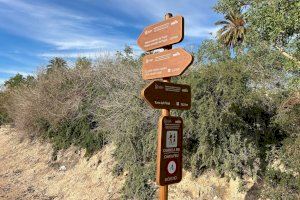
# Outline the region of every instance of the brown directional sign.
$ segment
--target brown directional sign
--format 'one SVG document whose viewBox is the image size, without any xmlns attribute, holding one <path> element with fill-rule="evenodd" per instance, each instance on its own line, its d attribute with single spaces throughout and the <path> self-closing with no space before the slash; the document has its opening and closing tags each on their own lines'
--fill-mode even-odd
<svg viewBox="0 0 300 200">
<path fill-rule="evenodd" d="M 191 55 L 183 49 L 181 48 L 175 48 L 177 49 L 168 50 L 158 53 L 145 56 L 143 59 L 142 76 L 144 80 L 145 80 L 168 77 L 177 76 L 181 75 L 188 67 L 191 63 L 192 63 L 193 59 L 192 55 Z"/>
<path fill-rule="evenodd" d="M 157 171 L 156 178 L 157 184 L 162 186 L 177 183 L 181 181 L 182 177 L 182 156 L 183 120 L 179 117 L 164 116 L 160 118 L 159 122 L 158 137 L 157 160 Z"/>
<path fill-rule="evenodd" d="M 147 51 L 163 47 L 169 45 L 181 42 L 182 41 L 184 36 L 183 25 L 184 20 L 182 16 L 176 16 L 155 24 L 149 26 L 145 28 L 141 35 L 139 37 L 137 42 L 140 47 L 145 51 Z"/>
<path fill-rule="evenodd" d="M 153 81 L 153 82 L 144 89 L 143 88 L 142 94 L 143 98 L 154 108 L 159 109 L 173 109 L 186 110 L 190 109 L 191 105 L 191 91 L 190 86 L 165 82 L 155 81 Z"/>
</svg>

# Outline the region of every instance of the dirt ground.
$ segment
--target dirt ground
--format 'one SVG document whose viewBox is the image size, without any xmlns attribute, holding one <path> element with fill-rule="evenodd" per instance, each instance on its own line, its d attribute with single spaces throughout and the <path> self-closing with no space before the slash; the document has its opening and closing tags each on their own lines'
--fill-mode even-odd
<svg viewBox="0 0 300 200">
<path fill-rule="evenodd" d="M 112 175 L 111 170 L 115 164 L 112 158 L 113 146 L 107 146 L 100 152 L 92 157 L 88 161 L 84 156 L 84 152 L 72 147 L 64 152 L 60 152 L 56 161 L 52 161 L 52 149 L 50 144 L 44 144 L 37 141 L 31 141 L 22 138 L 16 130 L 7 126 L 0 129 L 0 199 L 41 199 L 45 200 L 56 199 L 76 199 L 80 200 L 87 199 L 119 199 L 121 190 L 124 180 L 122 176 L 115 178 Z"/>
<path fill-rule="evenodd" d="M 24 200 L 35 199 L 48 200 L 52 199 L 83 200 L 92 200 L 96 199 L 103 200 L 107 200 L 120 199 L 121 190 L 125 179 L 125 174 L 115 178 L 111 172 L 115 162 L 112 156 L 114 148 L 112 144 L 108 145 L 100 152 L 88 159 L 84 155 L 85 152 L 74 147 L 72 147 L 67 150 L 59 152 L 56 162 L 52 160 L 52 149 L 50 144 L 42 143 L 36 140 L 32 141 L 23 137 L 21 133 L 8 126 L 2 126 L 0 129 L 0 199 L 11 200 Z M 238 192 L 238 182 L 231 180 L 228 183 L 225 178 L 218 178 L 213 172 L 209 172 L 194 180 L 189 172 L 184 172 L 183 180 L 178 184 L 169 186 L 169 200 L 175 200 L 212 199 L 216 200 L 225 199 L 234 200 L 245 199 L 245 193 Z"/>
</svg>

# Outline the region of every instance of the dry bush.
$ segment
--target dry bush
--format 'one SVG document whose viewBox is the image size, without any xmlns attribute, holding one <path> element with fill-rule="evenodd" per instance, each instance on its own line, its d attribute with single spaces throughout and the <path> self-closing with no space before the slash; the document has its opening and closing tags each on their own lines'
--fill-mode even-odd
<svg viewBox="0 0 300 200">
<path fill-rule="evenodd" d="M 9 91 L 11 98 L 11 104 L 8 108 L 8 113 L 13 120 L 16 127 L 32 137 L 35 136 L 42 136 L 42 138 L 49 140 L 53 143 L 56 150 L 68 147 L 73 144 L 87 149 L 87 153 L 89 154 L 102 147 L 106 142 L 104 135 L 105 133 L 98 130 L 99 123 L 96 121 L 96 117 L 90 111 L 95 109 L 92 105 L 94 98 L 102 93 L 101 88 L 97 88 L 97 77 L 94 69 L 91 67 L 75 67 L 71 68 L 65 67 L 56 67 L 50 70 L 41 70 L 38 74 L 33 84 L 29 85 L 23 85 L 14 89 Z"/>
<path fill-rule="evenodd" d="M 95 68 L 96 79 L 99 88 L 101 87 L 106 96 L 97 95 L 92 107 L 96 108 L 96 116 L 100 125 L 99 128 L 105 128 L 108 132 L 107 138 L 115 143 L 116 147 L 114 154 L 118 162 L 114 170 L 115 174 L 121 174 L 123 170 L 127 171 L 128 175 L 125 183 L 123 197 L 125 199 L 152 199 L 155 194 L 155 187 L 153 187 L 153 183 L 155 176 L 155 169 L 156 129 L 159 112 L 151 108 L 145 103 L 140 94 L 142 89 L 146 84 L 141 77 L 141 64 L 139 60 L 128 57 L 118 56 L 115 60 L 97 62 Z"/>
<path fill-rule="evenodd" d="M 72 144 L 95 151 L 101 148 L 104 143 L 113 141 L 117 147 L 114 154 L 118 162 L 118 168 L 121 172 L 125 169 L 129 173 L 124 189 L 124 197 L 146 199 L 154 195 L 153 181 L 154 177 L 156 138 L 156 128 L 159 112 L 149 107 L 140 96 L 140 92 L 146 84 L 141 77 L 141 61 L 129 55 L 120 54 L 112 58 L 100 58 L 90 67 L 76 67 L 71 68 L 65 67 L 43 70 L 39 72 L 33 84 L 29 86 L 24 85 L 10 92 L 12 97 L 9 113 L 17 127 L 27 133 L 34 136 L 41 136 L 50 140 L 56 149 L 65 148 Z"/>
<path fill-rule="evenodd" d="M 11 91 L 12 106 L 8 107 L 10 115 L 14 120 L 15 125 L 20 129 L 28 133 L 37 134 L 41 131 L 39 127 L 41 120 L 45 120 L 54 127 L 58 126 L 64 120 L 74 117 L 80 117 L 81 112 L 78 112 L 83 100 L 88 97 L 87 90 L 89 83 L 93 78 L 93 73 L 88 70 L 66 69 L 56 69 L 47 75 L 44 70 L 40 72 L 35 82 L 32 86 L 23 86 Z"/>
<path fill-rule="evenodd" d="M 101 88 L 103 92 L 103 95 L 97 95 L 93 102 L 93 108 L 97 108 L 93 112 L 97 111 L 96 115 L 100 124 L 112 132 L 116 132 L 119 134 L 129 126 L 128 118 L 133 115 L 140 116 L 140 118 L 146 119 L 150 123 L 156 124 L 157 112 L 145 105 L 144 100 L 142 100 L 140 94 L 142 89 L 145 85 L 145 83 L 141 78 L 141 74 L 139 62 L 135 60 L 125 61 L 121 58 L 116 58 L 118 59 L 110 60 L 98 61 L 95 66 L 95 84 L 97 84 L 97 88 Z"/>
</svg>

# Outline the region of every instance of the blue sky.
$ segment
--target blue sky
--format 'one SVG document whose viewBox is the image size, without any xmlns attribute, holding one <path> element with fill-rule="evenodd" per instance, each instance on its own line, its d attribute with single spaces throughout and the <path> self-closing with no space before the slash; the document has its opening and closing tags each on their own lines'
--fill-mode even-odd
<svg viewBox="0 0 300 200">
<path fill-rule="evenodd" d="M 170 12 L 176 15 L 182 15 L 185 19 L 185 39 L 179 46 L 196 49 L 203 40 L 212 37 L 210 33 L 217 30 L 213 23 L 222 17 L 214 13 L 212 8 L 216 1 L 214 0 L 181 0 L 177 1 L 171 0 L 63 0 L 0 0 L 0 84 L 17 73 L 25 75 L 34 74 L 38 68 L 46 65 L 49 59 L 56 56 L 63 57 L 69 61 L 79 56 L 85 56 L 93 58 L 104 53 L 112 53 L 118 50 L 122 50 L 126 44 L 132 46 L 137 55 L 142 51 L 136 46 L 136 40 L 145 26 L 161 21 L 165 13 Z"/>
</svg>

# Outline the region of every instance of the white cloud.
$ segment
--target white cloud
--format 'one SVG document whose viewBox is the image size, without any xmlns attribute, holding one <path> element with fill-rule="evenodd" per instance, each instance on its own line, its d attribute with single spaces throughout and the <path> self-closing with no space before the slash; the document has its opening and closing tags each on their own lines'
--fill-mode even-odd
<svg viewBox="0 0 300 200">
<path fill-rule="evenodd" d="M 22 71 L 18 70 L 3 69 L 0 69 L 0 73 L 12 75 L 20 74 L 25 76 L 32 75 L 34 74 L 31 72 Z"/>
<path fill-rule="evenodd" d="M 14 33 L 47 43 L 55 46 L 56 50 L 89 49 L 115 49 L 128 42 L 129 38 L 120 36 L 114 26 L 140 27 L 144 27 L 146 24 L 137 24 L 142 22 L 140 21 L 134 24 L 126 22 L 99 12 L 98 19 L 78 13 L 73 10 L 47 4 L 42 4 L 38 2 L 33 3 L 17 0 L 0 0 L 0 27 L 8 30 Z M 111 0 L 108 4 L 118 12 L 126 13 L 126 15 L 131 16 L 136 20 L 139 18 L 146 19 L 150 22 L 156 22 L 163 19 L 164 14 L 168 12 L 172 12 L 176 15 L 184 15 L 186 24 L 186 36 L 199 37 L 210 37 L 209 32 L 214 29 L 214 24 L 208 25 L 204 23 L 208 21 L 207 11 L 210 11 L 213 3 L 207 3 L 189 0 L 176 2 L 164 1 L 145 0 L 141 1 L 137 0 Z M 96 23 L 98 27 L 96 30 L 92 25 Z"/>
<path fill-rule="evenodd" d="M 212 38 L 215 34 L 217 30 L 214 24 L 218 17 L 218 15 L 213 15 L 212 8 L 216 1 L 209 0 L 203 1 L 190 0 L 180 1 L 175 1 L 145 0 L 142 1 L 138 0 L 112 0 L 110 1 L 116 4 L 121 4 L 123 5 L 115 9 L 120 10 L 133 17 L 138 18 L 146 18 L 150 23 L 154 23 L 163 20 L 165 13 L 171 12 L 174 16 L 177 15 L 182 15 L 185 20 L 185 35 L 190 37 L 203 38 Z M 145 24 L 142 25 L 145 26 Z"/>
<path fill-rule="evenodd" d="M 113 57 L 117 52 L 117 50 L 110 50 L 100 49 L 102 50 L 83 51 L 79 51 L 63 52 L 59 51 L 53 52 L 47 52 L 39 54 L 37 55 L 40 57 L 46 58 L 47 60 L 50 58 L 56 57 L 60 57 L 68 59 L 72 59 L 82 57 L 86 57 L 92 59 L 105 58 L 109 57 Z M 136 45 L 131 45 L 131 46 L 133 50 L 133 55 L 135 56 L 139 56 L 144 52 Z"/>
<path fill-rule="evenodd" d="M 32 3 L 16 0 L 0 0 L 0 27 L 16 34 L 47 43 L 54 46 L 58 50 L 87 49 L 96 49 L 103 48 L 108 49 L 115 48 L 121 44 L 115 42 L 123 42 L 123 45 L 129 38 L 121 38 L 116 41 L 115 37 L 112 33 L 118 34 L 115 30 L 111 26 L 121 26 L 125 24 L 121 21 L 109 16 L 98 15 L 101 20 L 100 29 L 95 30 L 93 26 L 97 19 L 92 17 L 86 16 L 67 9 L 56 6 L 57 7 L 47 4 L 42 4 L 38 2 Z M 110 30 L 109 34 L 106 33 Z"/>
<path fill-rule="evenodd" d="M 56 40 L 50 39 L 46 40 L 47 42 L 56 46 L 57 48 L 57 50 L 61 50 L 82 49 L 96 49 L 108 47 L 111 43 L 107 41 L 100 40 L 96 38 L 90 37 L 73 37 L 75 38 L 69 37 L 71 38 L 66 38 L 63 40 Z"/>
<path fill-rule="evenodd" d="M 89 13 L 83 14 L 78 11 L 72 10 L 56 5 L 39 1 L 27 0 L 0 0 L 0 28 L 15 34 L 52 45 L 52 48 L 45 49 L 44 53 L 33 54 L 43 58 L 49 58 L 57 56 L 67 58 L 76 58 L 80 56 L 95 58 L 103 54 L 104 49 L 105 51 L 111 53 L 123 48 L 125 44 L 132 46 L 136 55 L 138 55 L 142 52 L 140 48 L 136 46 L 136 39 L 119 32 L 117 27 L 139 28 L 142 32 L 143 27 L 162 20 L 165 13 L 171 12 L 175 15 L 182 15 L 185 19 L 185 36 L 192 37 L 197 40 L 214 37 L 209 33 L 215 33 L 217 29 L 213 24 L 212 18 L 217 16 L 212 16 L 211 8 L 215 1 L 205 1 L 187 0 L 183 1 L 137 0 L 112 0 L 99 3 L 95 1 L 95 6 L 99 6 L 107 5 L 122 17 L 123 14 L 127 18 L 116 18 L 102 12 L 97 13 L 97 18 L 89 16 Z"/>
<path fill-rule="evenodd" d="M 71 58 L 86 57 L 92 59 L 93 59 L 105 56 L 105 57 L 110 56 L 112 56 L 117 52 L 113 51 L 91 51 L 87 52 L 66 52 L 68 53 L 57 52 L 45 53 L 39 54 L 39 56 L 47 58 L 59 57 L 66 58 Z"/>
</svg>

